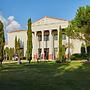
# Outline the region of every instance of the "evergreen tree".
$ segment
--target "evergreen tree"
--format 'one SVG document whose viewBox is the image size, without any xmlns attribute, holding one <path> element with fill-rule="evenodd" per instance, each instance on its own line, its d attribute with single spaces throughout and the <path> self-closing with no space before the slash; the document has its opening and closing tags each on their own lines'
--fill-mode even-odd
<svg viewBox="0 0 90 90">
<path fill-rule="evenodd" d="M 62 55 L 63 57 L 62 50 L 62 30 L 60 25 L 59 30 L 59 53 L 58 58 L 61 62 L 62 60 Z"/>
<path fill-rule="evenodd" d="M 28 36 L 27 41 L 27 60 L 29 60 L 29 62 L 30 62 L 32 58 L 31 59 L 32 55 L 32 32 L 31 25 L 32 23 L 30 18 L 28 21 L 28 25 L 27 38 Z"/>
<path fill-rule="evenodd" d="M 9 56 L 9 48 L 7 47 L 5 48 L 6 60 L 8 60 Z"/>
<path fill-rule="evenodd" d="M 4 34 L 4 28 L 3 30 L 4 27 L 2 22 L 0 20 L 0 64 L 2 64 L 3 60 L 3 54 L 5 41 Z"/>
<path fill-rule="evenodd" d="M 9 48 L 9 60 L 12 60 L 12 58 L 14 54 L 14 48 Z"/>
<path fill-rule="evenodd" d="M 17 52 L 20 59 L 20 39 L 18 39 L 17 44 Z"/>
<path fill-rule="evenodd" d="M 17 39 L 17 35 L 15 38 L 15 53 L 17 53 L 17 46 L 18 42 Z"/>
<path fill-rule="evenodd" d="M 21 49 L 20 39 L 17 40 L 17 37 L 15 37 L 15 53 L 17 53 L 19 57 L 20 60 L 23 56 L 23 53 Z"/>
</svg>

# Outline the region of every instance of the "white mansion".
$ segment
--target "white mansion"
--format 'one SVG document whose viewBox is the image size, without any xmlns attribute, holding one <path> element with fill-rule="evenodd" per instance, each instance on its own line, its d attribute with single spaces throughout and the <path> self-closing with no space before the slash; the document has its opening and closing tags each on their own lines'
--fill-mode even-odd
<svg viewBox="0 0 90 90">
<path fill-rule="evenodd" d="M 47 58 L 45 59 L 55 59 L 59 48 L 58 49 L 59 45 L 58 41 L 59 39 L 59 29 L 60 25 L 62 30 L 63 29 L 67 27 L 69 23 L 69 21 L 62 19 L 53 18 L 45 16 L 45 17 L 42 18 L 32 24 L 32 43 L 33 43 L 32 47 L 33 45 L 32 50 L 32 56 L 33 60 L 36 60 L 38 57 L 43 59 Z M 21 46 L 23 49 L 24 56 L 26 55 L 27 45 L 27 30 L 17 30 L 15 31 L 9 32 L 8 35 L 8 44 L 4 47 L 9 47 L 13 48 L 15 45 L 15 38 L 17 35 L 17 38 L 19 38 L 21 42 Z M 76 53 L 81 53 L 81 46 L 83 42 L 83 41 L 75 39 L 70 39 L 70 45 L 71 43 L 70 52 L 71 54 Z M 63 42 L 62 40 L 63 45 L 68 45 L 68 38 L 63 32 Z M 66 49 L 66 54 L 68 54 L 68 49 Z"/>
</svg>

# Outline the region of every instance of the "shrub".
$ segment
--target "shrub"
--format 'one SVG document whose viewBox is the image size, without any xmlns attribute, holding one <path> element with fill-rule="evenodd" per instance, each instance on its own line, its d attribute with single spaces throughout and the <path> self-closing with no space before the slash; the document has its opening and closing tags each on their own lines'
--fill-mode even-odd
<svg viewBox="0 0 90 90">
<path fill-rule="evenodd" d="M 70 58 L 72 60 L 80 60 L 87 59 L 87 54 L 83 54 L 75 53 L 77 54 L 72 54 Z"/>
<path fill-rule="evenodd" d="M 59 60 L 56 60 L 56 63 L 63 63 Z"/>
</svg>

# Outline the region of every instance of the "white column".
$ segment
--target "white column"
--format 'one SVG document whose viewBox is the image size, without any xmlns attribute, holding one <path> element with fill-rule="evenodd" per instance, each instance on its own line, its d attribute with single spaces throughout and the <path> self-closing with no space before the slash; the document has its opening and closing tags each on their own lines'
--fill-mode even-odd
<svg viewBox="0 0 90 90">
<path fill-rule="evenodd" d="M 35 32 L 35 39 L 34 44 L 35 52 L 34 50 L 35 59 L 39 58 L 38 57 L 37 54 L 38 56 L 38 52 L 37 43 L 37 34 L 36 36 L 37 32 Z"/>
<path fill-rule="evenodd" d="M 34 42 L 34 38 L 35 36 L 34 35 L 36 34 L 32 33 L 32 48 L 33 46 L 32 51 L 32 59 L 34 59 L 34 55 L 35 49 Z"/>
<path fill-rule="evenodd" d="M 44 59 L 44 31 L 42 31 L 42 59 Z"/>
<path fill-rule="evenodd" d="M 49 51 L 49 59 L 53 59 L 53 41 L 52 30 L 49 30 L 50 33 L 49 38 L 50 41 L 49 46 L 50 44 Z"/>
<path fill-rule="evenodd" d="M 58 53 L 59 51 L 59 30 L 61 29 L 56 30 L 58 31 Z"/>
</svg>

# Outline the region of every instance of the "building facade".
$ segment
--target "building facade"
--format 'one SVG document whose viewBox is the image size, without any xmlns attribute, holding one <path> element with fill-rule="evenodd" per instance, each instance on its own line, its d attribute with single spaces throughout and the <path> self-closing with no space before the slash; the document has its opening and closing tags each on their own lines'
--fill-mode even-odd
<svg viewBox="0 0 90 90">
<path fill-rule="evenodd" d="M 62 19 L 53 18 L 45 16 L 45 17 L 42 18 L 38 20 L 32 24 L 32 56 L 33 60 L 37 60 L 37 58 L 42 59 L 47 59 L 51 60 L 56 58 L 57 56 L 58 51 L 59 47 L 59 28 L 61 25 L 61 29 L 64 30 L 67 26 L 68 28 L 69 21 Z M 6 46 L 11 47 L 13 47 L 11 48 L 15 47 L 15 39 L 16 35 L 18 39 L 19 38 L 21 42 L 21 48 L 25 49 L 23 50 L 24 52 L 24 56 L 26 55 L 27 45 L 27 30 L 16 30 L 18 31 L 9 32 L 8 35 L 8 45 Z M 70 54 L 76 53 L 80 53 L 82 51 L 80 50 L 81 48 L 82 43 L 84 43 L 83 41 L 75 39 L 70 39 Z M 67 47 L 69 38 L 65 35 L 65 34 L 64 32 L 62 36 L 63 38 L 62 42 L 66 47 L 66 52 L 64 53 L 68 54 L 68 49 Z"/>
</svg>

